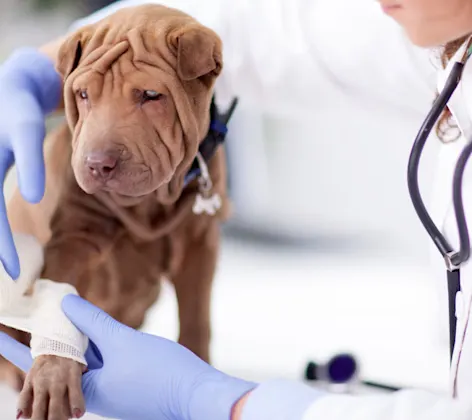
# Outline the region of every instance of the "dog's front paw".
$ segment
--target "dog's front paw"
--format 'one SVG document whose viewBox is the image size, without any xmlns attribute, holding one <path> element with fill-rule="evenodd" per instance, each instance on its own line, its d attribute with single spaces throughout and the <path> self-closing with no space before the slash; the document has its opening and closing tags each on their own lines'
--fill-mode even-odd
<svg viewBox="0 0 472 420">
<path fill-rule="evenodd" d="M 5 383 L 17 392 L 21 391 L 24 385 L 26 375 L 19 369 L 4 358 L 0 358 L 0 381 Z"/>
<path fill-rule="evenodd" d="M 26 377 L 25 373 L 18 368 L 10 362 L 4 358 L 0 356 L 0 381 L 5 383 L 17 392 L 20 392 L 23 387 L 24 382 Z M 0 325 L 0 331 L 9 335 L 17 341 L 24 344 L 27 344 L 29 340 L 28 334 L 7 327 L 3 325 Z"/>
<path fill-rule="evenodd" d="M 18 418 L 32 418 L 39 420 L 67 420 L 71 418 L 80 418 L 85 412 L 85 404 L 82 392 L 81 383 L 82 375 L 86 367 L 73 360 L 54 356 L 39 356 L 35 360 L 31 369 L 26 377 L 25 383 L 20 395 L 18 405 Z"/>
</svg>

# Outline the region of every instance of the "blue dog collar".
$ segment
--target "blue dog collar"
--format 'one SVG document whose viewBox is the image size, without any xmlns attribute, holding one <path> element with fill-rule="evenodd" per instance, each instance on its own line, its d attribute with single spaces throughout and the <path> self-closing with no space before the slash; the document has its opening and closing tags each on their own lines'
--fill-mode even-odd
<svg viewBox="0 0 472 420">
<path fill-rule="evenodd" d="M 213 96 L 210 109 L 210 125 L 208 133 L 199 146 L 199 152 L 207 164 L 214 155 L 219 147 L 225 141 L 228 130 L 227 125 L 237 105 L 237 98 L 234 99 L 227 113 L 223 115 L 219 113 L 215 103 L 215 99 Z M 197 159 L 195 158 L 184 180 L 184 187 L 201 175 L 200 167 Z"/>
</svg>

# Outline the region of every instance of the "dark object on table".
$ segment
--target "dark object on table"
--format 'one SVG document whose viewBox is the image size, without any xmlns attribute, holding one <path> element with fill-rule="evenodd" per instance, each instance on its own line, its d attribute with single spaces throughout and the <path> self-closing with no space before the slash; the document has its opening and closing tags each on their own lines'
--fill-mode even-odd
<svg viewBox="0 0 472 420">
<path fill-rule="evenodd" d="M 351 355 L 346 353 L 333 356 L 326 364 L 318 364 L 312 361 L 308 363 L 304 373 L 305 380 L 312 381 L 323 381 L 333 385 L 346 384 L 357 380 L 362 385 L 393 392 L 400 390 L 400 388 L 389 385 L 377 383 L 372 381 L 362 380 L 358 380 L 358 364 L 355 358 Z"/>
</svg>

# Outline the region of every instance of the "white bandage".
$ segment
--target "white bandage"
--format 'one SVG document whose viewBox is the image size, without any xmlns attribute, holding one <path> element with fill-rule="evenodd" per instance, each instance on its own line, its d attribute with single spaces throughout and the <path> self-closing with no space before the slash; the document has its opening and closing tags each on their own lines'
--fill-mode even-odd
<svg viewBox="0 0 472 420">
<path fill-rule="evenodd" d="M 44 263 L 43 247 L 33 236 L 24 234 L 14 234 L 14 240 L 19 256 L 21 273 L 19 278 L 15 281 L 0 266 L 0 323 L 18 330 L 30 333 L 31 337 L 30 347 L 33 358 L 43 355 L 53 355 L 71 359 L 86 365 L 84 354 L 88 345 L 88 340 L 71 322 L 62 311 L 61 304 L 63 297 L 68 294 L 77 294 L 76 289 L 69 284 L 59 283 L 44 279 L 39 279 Z"/>
</svg>

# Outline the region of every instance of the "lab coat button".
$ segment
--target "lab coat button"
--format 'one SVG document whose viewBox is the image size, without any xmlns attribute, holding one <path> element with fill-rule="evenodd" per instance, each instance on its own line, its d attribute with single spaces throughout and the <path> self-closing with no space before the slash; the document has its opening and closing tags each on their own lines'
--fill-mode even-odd
<svg viewBox="0 0 472 420">
<path fill-rule="evenodd" d="M 463 293 L 459 291 L 459 292 L 456 293 L 455 304 L 456 302 L 456 309 L 455 314 L 457 319 L 461 319 L 463 317 L 464 313 L 464 300 Z"/>
</svg>

